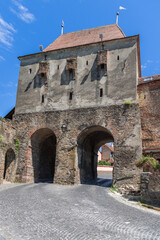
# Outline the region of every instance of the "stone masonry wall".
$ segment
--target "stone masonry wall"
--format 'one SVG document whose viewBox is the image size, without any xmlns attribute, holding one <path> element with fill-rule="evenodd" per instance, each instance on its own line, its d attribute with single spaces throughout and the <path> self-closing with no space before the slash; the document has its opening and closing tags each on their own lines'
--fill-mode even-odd
<svg viewBox="0 0 160 240">
<path fill-rule="evenodd" d="M 149 203 L 158 204 L 160 204 L 160 175 L 155 175 L 151 173 L 147 172 L 149 173 L 142 173 L 141 176 L 141 200 L 143 200 Z"/>
<path fill-rule="evenodd" d="M 40 113 L 18 114 L 14 116 L 14 123 L 18 125 L 18 134 L 20 141 L 20 149 L 19 153 L 20 157 L 17 168 L 16 175 L 16 181 L 21 182 L 34 182 L 34 172 L 32 158 L 32 153 L 31 136 L 38 130 L 44 128 L 52 130 L 56 137 L 57 141 L 54 182 L 62 184 L 71 184 L 80 183 L 80 176 L 79 161 L 77 151 L 77 140 L 82 131 L 92 126 L 100 126 L 110 131 L 114 138 L 115 150 L 115 163 L 113 175 L 113 184 L 119 186 L 126 185 L 135 188 L 139 188 L 140 180 L 140 170 L 135 165 L 135 160 L 140 158 L 141 154 L 141 135 L 139 109 L 137 104 L 128 105 L 126 104 L 115 106 L 77 109 L 73 110 L 59 111 Z M 65 130 L 62 129 L 62 125 L 66 126 Z"/>
<path fill-rule="evenodd" d="M 132 103 L 136 103 L 137 81 L 137 66 L 136 62 L 137 56 L 137 37 L 130 37 L 132 38 L 127 38 L 115 40 L 103 43 L 103 50 L 102 49 L 102 44 L 100 43 L 93 44 L 48 52 L 42 52 L 39 54 L 25 56 L 20 58 L 21 62 L 15 111 L 16 114 L 39 112 L 58 110 L 63 110 L 87 107 L 94 107 L 118 104 L 122 104 L 126 101 L 131 101 Z M 105 61 L 107 70 L 105 74 L 98 68 L 98 55 L 100 51 L 103 51 L 107 52 Z M 76 61 L 73 65 L 74 75 L 70 79 L 67 62 L 70 59 Z M 43 76 L 40 75 L 41 71 L 41 64 L 47 67 L 44 69 Z M 71 93 L 73 97 L 69 97 Z"/>
</svg>

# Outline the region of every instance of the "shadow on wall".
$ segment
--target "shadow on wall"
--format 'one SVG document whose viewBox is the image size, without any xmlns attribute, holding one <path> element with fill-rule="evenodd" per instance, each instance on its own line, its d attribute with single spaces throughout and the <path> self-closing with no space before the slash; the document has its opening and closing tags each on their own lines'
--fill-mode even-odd
<svg viewBox="0 0 160 240">
<path fill-rule="evenodd" d="M 83 85 L 87 80 L 90 74 L 91 74 L 91 81 L 100 80 L 101 78 L 99 77 L 98 79 L 98 75 L 97 70 L 98 70 L 97 61 L 97 56 L 96 59 L 95 59 L 93 64 L 90 70 L 87 68 L 86 68 L 80 72 L 79 73 L 79 78 L 81 82 L 80 85 Z M 61 75 L 61 85 L 69 85 L 72 80 L 73 82 L 76 78 L 76 68 L 75 71 L 75 76 L 72 77 L 67 74 L 66 67 L 65 67 Z"/>
<path fill-rule="evenodd" d="M 46 83 L 47 79 L 45 75 L 41 75 L 41 77 L 38 73 L 38 71 L 35 76 L 32 80 L 32 81 L 29 82 L 24 92 L 27 92 L 32 86 L 33 85 L 34 90 L 36 88 L 40 88 L 45 85 L 46 85 Z"/>
</svg>

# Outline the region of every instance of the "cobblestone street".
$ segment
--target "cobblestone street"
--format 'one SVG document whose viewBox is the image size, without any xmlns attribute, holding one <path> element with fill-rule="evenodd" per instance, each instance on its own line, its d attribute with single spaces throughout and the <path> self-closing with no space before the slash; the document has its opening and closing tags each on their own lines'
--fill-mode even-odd
<svg viewBox="0 0 160 240">
<path fill-rule="evenodd" d="M 107 239 L 116 240 L 120 239 L 121 240 L 148 239 L 153 240 L 160 239 L 160 214 L 146 209 L 141 209 L 140 207 L 130 206 L 120 201 L 117 201 L 110 193 L 109 188 L 93 185 L 65 186 L 43 183 L 38 184 L 14 185 L 4 185 L 0 186 L 0 240 L 43 240 L 47 239 L 58 240 L 103 240 Z"/>
</svg>

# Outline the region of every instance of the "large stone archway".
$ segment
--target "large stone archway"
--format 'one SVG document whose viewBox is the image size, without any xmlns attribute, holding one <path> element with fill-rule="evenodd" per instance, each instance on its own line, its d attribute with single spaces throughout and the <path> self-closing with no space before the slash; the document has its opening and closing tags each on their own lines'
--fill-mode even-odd
<svg viewBox="0 0 160 240">
<path fill-rule="evenodd" d="M 96 180 L 97 178 L 97 157 L 98 157 L 97 153 L 99 148 L 104 144 L 108 142 L 114 142 L 114 140 L 113 136 L 110 131 L 105 128 L 101 126 L 94 126 L 87 128 L 82 131 L 82 132 L 78 137 L 77 144 L 78 142 L 78 164 L 80 171 L 80 181 L 81 183 L 85 183 L 89 181 Z"/>
<path fill-rule="evenodd" d="M 47 128 L 43 128 L 38 130 L 31 136 L 32 156 L 32 160 L 34 176 L 34 181 L 37 182 L 53 182 L 54 180 L 55 165 L 56 153 L 56 137 L 52 130 L 51 130 Z"/>
</svg>

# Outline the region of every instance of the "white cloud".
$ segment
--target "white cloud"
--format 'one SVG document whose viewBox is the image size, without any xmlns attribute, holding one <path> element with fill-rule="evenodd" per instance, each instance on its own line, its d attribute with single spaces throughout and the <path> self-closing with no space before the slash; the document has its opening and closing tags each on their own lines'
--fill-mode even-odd
<svg viewBox="0 0 160 240">
<path fill-rule="evenodd" d="M 14 81 L 10 81 L 6 83 L 1 83 L 0 86 L 2 87 L 9 88 L 13 88 L 17 87 L 17 83 L 12 82 Z"/>
<path fill-rule="evenodd" d="M 19 18 L 23 21 L 27 23 L 32 23 L 35 19 L 35 18 L 34 14 L 30 13 L 28 9 L 19 2 L 16 0 L 12 0 L 13 4 L 17 7 L 16 9 L 10 8 L 11 11 Z"/>
<path fill-rule="evenodd" d="M 0 56 L 0 62 L 5 61 L 5 58 L 2 56 Z"/>
<path fill-rule="evenodd" d="M 151 60 L 147 60 L 147 63 L 153 63 L 153 61 Z"/>
<path fill-rule="evenodd" d="M 13 46 L 12 45 L 13 39 L 14 41 L 13 37 L 13 33 L 16 32 L 16 31 L 13 26 L 12 24 L 8 23 L 0 16 L 0 43 L 1 43 L 9 47 Z"/>
<path fill-rule="evenodd" d="M 145 65 L 141 65 L 142 70 L 143 69 L 147 68 L 147 66 Z"/>
</svg>

